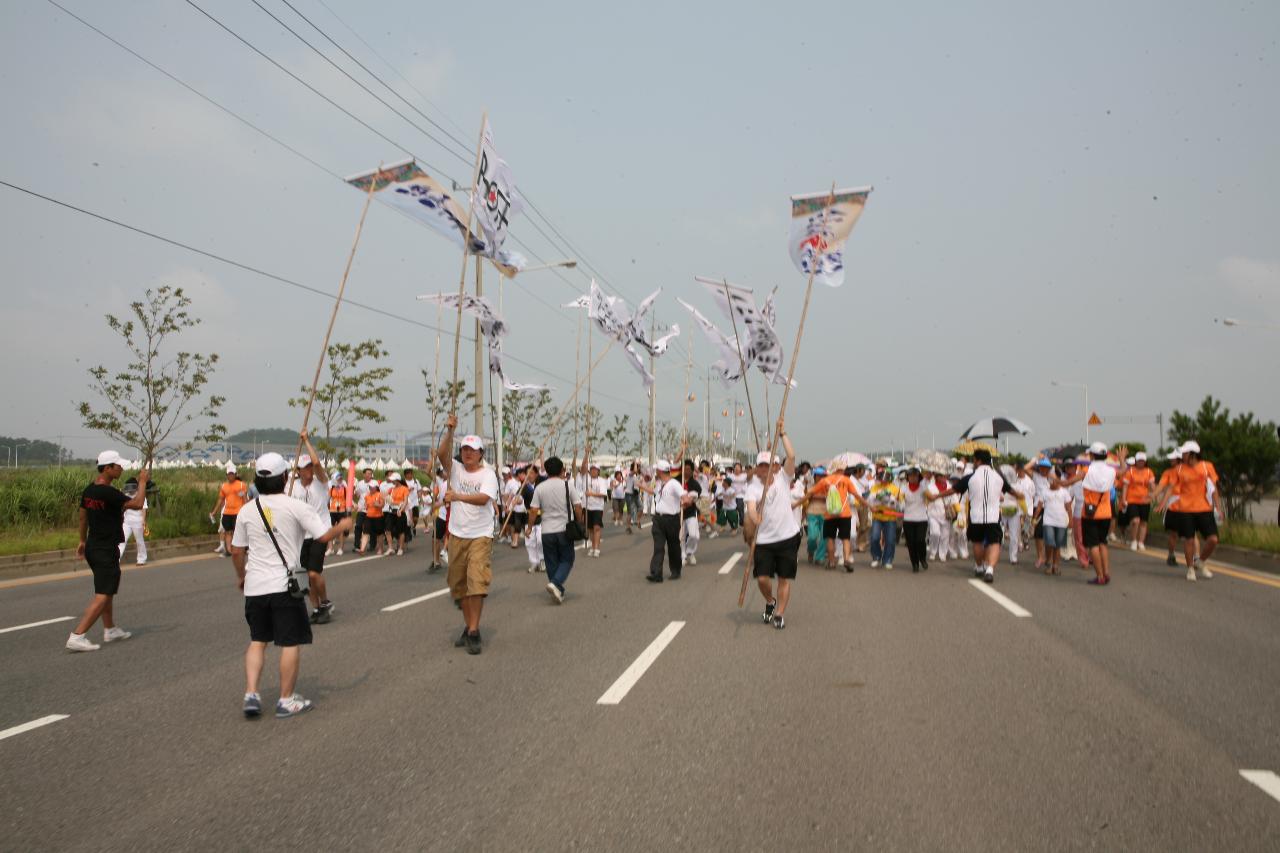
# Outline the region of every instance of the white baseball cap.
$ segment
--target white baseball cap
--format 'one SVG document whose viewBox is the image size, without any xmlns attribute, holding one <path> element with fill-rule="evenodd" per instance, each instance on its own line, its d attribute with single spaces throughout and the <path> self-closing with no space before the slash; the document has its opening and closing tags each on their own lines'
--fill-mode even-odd
<svg viewBox="0 0 1280 853">
<path fill-rule="evenodd" d="M 1136 457 L 1127 457 L 1125 461 L 1126 465 L 1131 466 L 1136 463 Z"/>
<path fill-rule="evenodd" d="M 1182 453 L 1180 448 L 1176 448 L 1168 452 L 1167 459 L 1171 461 L 1177 461 L 1181 459 Z"/>
<path fill-rule="evenodd" d="M 781 460 L 778 456 L 771 455 L 769 451 L 761 451 L 757 454 L 756 461 L 756 465 L 775 463 L 780 464 Z"/>
<path fill-rule="evenodd" d="M 1134 456 L 1135 461 L 1145 461 L 1149 458 L 1145 452 L 1139 451 Z"/>
<path fill-rule="evenodd" d="M 281 454 L 274 452 L 268 452 L 258 457 L 255 463 L 255 469 L 258 474 L 265 477 L 278 476 L 289 470 L 289 465 Z M 228 474 L 233 472 L 233 466 L 229 466 Z"/>
<path fill-rule="evenodd" d="M 304 453 L 297 459 L 297 467 L 300 469 L 308 467 L 312 464 L 313 461 L 309 455 Z"/>
<path fill-rule="evenodd" d="M 1199 444 L 1193 440 L 1189 440 L 1182 445 L 1179 449 L 1181 454 L 1192 453 L 1199 455 L 1201 451 Z"/>
<path fill-rule="evenodd" d="M 108 450 L 100 453 L 97 458 L 97 466 L 119 465 L 123 467 L 126 461 L 123 456 L 114 450 Z"/>
<path fill-rule="evenodd" d="M 511 473 L 512 469 L 508 466 L 503 465 L 500 473 L 507 474 Z"/>
<path fill-rule="evenodd" d="M 482 438 L 477 435 L 467 435 L 462 438 L 460 443 L 462 447 L 466 447 L 478 450 L 484 450 L 484 444 Z"/>
<path fill-rule="evenodd" d="M 397 482 L 401 480 L 400 474 L 394 471 L 392 471 L 387 475 L 387 479 L 393 482 Z"/>
<path fill-rule="evenodd" d="M 1100 441 L 1092 443 L 1089 449 L 1089 454 L 1105 454 L 1108 452 L 1108 448 L 1106 444 Z"/>
<path fill-rule="evenodd" d="M 655 464 L 655 470 L 665 472 L 669 472 L 671 469 L 670 463 L 665 460 L 657 460 Z"/>
<path fill-rule="evenodd" d="M 225 470 L 227 474 L 231 474 L 238 473 L 237 466 L 233 463 L 228 463 Z"/>
</svg>

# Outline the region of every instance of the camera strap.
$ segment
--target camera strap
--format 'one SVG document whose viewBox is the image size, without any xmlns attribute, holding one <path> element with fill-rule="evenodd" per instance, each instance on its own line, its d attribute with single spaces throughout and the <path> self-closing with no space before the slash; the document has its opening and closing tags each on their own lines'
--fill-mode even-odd
<svg viewBox="0 0 1280 853">
<path fill-rule="evenodd" d="M 276 538 L 271 525 L 266 516 L 261 504 L 260 498 L 254 500 L 254 502 L 266 530 L 286 571 L 286 580 L 293 574 L 288 562 L 285 558 Z"/>
</svg>

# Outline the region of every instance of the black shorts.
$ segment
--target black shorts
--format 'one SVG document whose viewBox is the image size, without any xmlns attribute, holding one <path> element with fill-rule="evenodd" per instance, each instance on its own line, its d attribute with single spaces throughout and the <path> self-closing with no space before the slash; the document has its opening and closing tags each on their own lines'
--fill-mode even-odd
<svg viewBox="0 0 1280 853">
<path fill-rule="evenodd" d="M 434 527 L 434 535 L 436 539 L 445 539 L 447 532 L 447 523 L 445 519 L 436 517 Z"/>
<path fill-rule="evenodd" d="M 798 550 L 801 540 L 801 533 L 797 532 L 792 538 L 770 543 L 757 543 L 754 554 L 753 577 L 777 577 L 783 579 L 794 579 L 797 573 L 798 557 Z"/>
<path fill-rule="evenodd" d="M 85 559 L 93 575 L 95 594 L 106 595 L 117 595 L 121 577 L 119 545 L 107 543 L 101 544 L 86 543 Z"/>
<path fill-rule="evenodd" d="M 985 524 L 969 523 L 966 532 L 966 537 L 969 542 L 979 546 L 1002 545 L 1003 539 L 1002 525 L 998 522 Z"/>
<path fill-rule="evenodd" d="M 603 527 L 603 520 L 604 510 L 599 510 L 590 509 L 586 510 L 587 528 Z"/>
<path fill-rule="evenodd" d="M 1123 521 L 1126 525 L 1136 519 L 1144 523 L 1149 520 L 1150 510 L 1150 503 L 1138 504 L 1131 504 L 1128 505 L 1124 514 Z"/>
<path fill-rule="evenodd" d="M 223 514 L 221 517 L 221 526 L 224 531 L 229 532 L 235 531 L 237 515 L 231 515 Z"/>
<path fill-rule="evenodd" d="M 1043 516 L 1035 522 L 1033 530 L 1033 537 L 1037 540 L 1042 540 L 1044 537 L 1044 533 Z"/>
<path fill-rule="evenodd" d="M 521 533 L 528 522 L 528 513 L 525 511 L 511 513 L 510 529 Z"/>
<path fill-rule="evenodd" d="M 1081 518 L 1082 538 L 1085 548 L 1092 548 L 1105 545 L 1110 531 L 1111 518 L 1099 519 Z"/>
<path fill-rule="evenodd" d="M 245 596 L 245 617 L 250 629 L 251 640 L 255 642 L 270 642 L 282 647 L 312 644 L 312 633 L 305 599 L 295 599 L 285 591 L 257 596 Z"/>
<path fill-rule="evenodd" d="M 300 552 L 299 565 L 314 573 L 319 574 L 323 572 L 326 544 L 307 537 L 303 542 Z"/>
<path fill-rule="evenodd" d="M 407 534 L 408 530 L 408 526 L 407 521 L 403 514 L 391 514 L 386 516 L 387 524 L 387 530 L 393 538 Z"/>
<path fill-rule="evenodd" d="M 331 525 L 335 526 L 348 515 L 346 512 L 336 512 L 330 511 L 330 517 Z"/>
<path fill-rule="evenodd" d="M 1185 513 L 1168 513 L 1169 523 L 1178 525 L 1176 528 L 1170 525 L 1169 529 L 1174 530 L 1181 537 L 1185 539 L 1191 539 L 1197 534 L 1204 539 L 1218 534 L 1216 519 L 1212 511 Z"/>
<path fill-rule="evenodd" d="M 837 517 L 835 518 L 825 518 L 823 524 L 823 539 L 840 539 L 848 541 L 851 537 L 851 517 Z"/>
<path fill-rule="evenodd" d="M 365 531 L 366 535 L 374 537 L 382 536 L 386 530 L 385 516 L 371 517 L 366 516 L 365 523 Z"/>
</svg>

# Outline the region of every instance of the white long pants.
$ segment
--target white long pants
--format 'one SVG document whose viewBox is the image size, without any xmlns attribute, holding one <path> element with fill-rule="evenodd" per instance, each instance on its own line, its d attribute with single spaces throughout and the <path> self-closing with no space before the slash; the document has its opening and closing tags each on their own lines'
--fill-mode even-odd
<svg viewBox="0 0 1280 853">
<path fill-rule="evenodd" d="M 951 550 L 962 558 L 968 559 L 969 555 L 969 544 L 967 538 L 967 529 L 960 529 L 951 524 Z"/>
<path fill-rule="evenodd" d="M 1017 560 L 1021 546 L 1022 533 L 1023 513 L 1019 512 L 1012 516 L 1002 518 L 1007 552 L 1011 561 Z"/>
<path fill-rule="evenodd" d="M 952 529 L 950 523 L 944 518 L 929 517 L 928 546 L 927 551 L 929 557 L 936 560 L 942 560 L 947 559 L 951 550 L 951 535 Z"/>
<path fill-rule="evenodd" d="M 120 555 L 123 556 L 128 541 L 131 536 L 135 539 L 137 551 L 137 563 L 147 562 L 147 548 L 144 535 L 144 526 L 142 522 L 127 522 L 123 523 L 124 541 L 119 546 Z"/>
<path fill-rule="evenodd" d="M 685 534 L 682 546 L 682 558 L 686 560 L 695 554 L 700 540 L 700 528 L 697 516 L 683 519 L 684 534 Z"/>
<path fill-rule="evenodd" d="M 537 566 L 544 558 L 541 536 L 541 524 L 532 526 L 530 534 L 526 538 L 525 545 L 529 562 L 531 566 Z"/>
</svg>

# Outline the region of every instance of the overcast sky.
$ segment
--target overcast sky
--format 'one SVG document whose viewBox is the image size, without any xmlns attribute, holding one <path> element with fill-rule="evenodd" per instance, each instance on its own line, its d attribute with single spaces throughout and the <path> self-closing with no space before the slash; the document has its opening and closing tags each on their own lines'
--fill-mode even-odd
<svg viewBox="0 0 1280 853">
<path fill-rule="evenodd" d="M 68 9 L 321 165 L 321 169 L 226 115 L 48 3 L 28 0 L 0 5 L 0 111 L 6 117 L 0 179 L 333 293 L 360 213 L 361 195 L 335 178 L 416 154 L 430 173 L 464 182 L 483 109 L 522 190 L 573 247 L 527 214 L 512 230 L 542 260 L 579 256 L 632 304 L 659 286 L 658 321 L 682 324 L 700 376 L 715 357 L 673 298 L 679 295 L 721 320 L 691 277 L 721 274 L 762 294 L 780 284 L 779 331 L 790 353 L 806 283 L 787 257 L 788 195 L 870 183 L 876 188 L 848 245 L 845 287 L 815 288 L 788 422 L 799 454 L 816 458 L 843 450 L 951 443 L 969 421 L 1007 411 L 1036 430 L 1012 446 L 1027 451 L 1083 435 L 1083 393 L 1050 380 L 1088 383 L 1089 405 L 1105 418 L 1194 409 L 1207 392 L 1268 419 L 1278 417 L 1271 370 L 1280 340 L 1278 3 L 848 4 L 645 3 L 443 4 L 291 0 L 297 9 L 466 146 L 457 145 L 372 81 L 279 0 L 259 2 L 446 145 L 433 141 L 343 77 L 249 0 L 196 0 L 213 16 L 394 142 L 382 139 L 288 77 L 185 2 L 63 3 Z M 84 398 L 87 366 L 123 364 L 124 352 L 101 319 L 162 282 L 186 287 L 205 323 L 184 344 L 222 357 L 212 386 L 227 397 L 227 427 L 296 426 L 301 415 L 283 402 L 311 377 L 330 307 L 325 299 L 0 187 L 0 250 L 6 258 L 1 433 L 64 439 L 80 453 L 111 443 L 80 426 L 73 402 Z M 347 289 L 349 298 L 433 326 L 436 313 L 413 297 L 457 288 L 460 256 L 450 242 L 384 207 L 372 208 Z M 574 371 L 575 314 L 558 306 L 586 288 L 592 269 L 530 273 L 504 289 L 511 376 L 569 391 Z M 388 428 L 425 430 L 420 368 L 434 366 L 435 331 L 349 306 L 337 318 L 336 340 L 382 337 L 396 368 Z M 612 352 L 600 370 L 594 401 L 607 413 L 646 417 L 642 386 L 620 356 Z M 682 349 L 660 360 L 658 416 L 678 422 L 686 377 Z M 1105 425 L 1094 437 L 1156 441 L 1155 427 Z M 1228 316 L 1273 329 L 1214 324 Z M 712 382 L 717 420 L 727 391 Z M 752 398 L 763 409 L 763 386 L 756 373 Z"/>
</svg>

